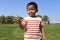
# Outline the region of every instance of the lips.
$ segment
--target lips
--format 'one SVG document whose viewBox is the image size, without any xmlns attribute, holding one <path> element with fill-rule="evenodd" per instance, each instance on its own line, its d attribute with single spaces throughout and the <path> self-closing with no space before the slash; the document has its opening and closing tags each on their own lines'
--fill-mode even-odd
<svg viewBox="0 0 60 40">
<path fill-rule="evenodd" d="M 29 13 L 30 16 L 34 16 L 34 14 L 33 13 Z"/>
</svg>

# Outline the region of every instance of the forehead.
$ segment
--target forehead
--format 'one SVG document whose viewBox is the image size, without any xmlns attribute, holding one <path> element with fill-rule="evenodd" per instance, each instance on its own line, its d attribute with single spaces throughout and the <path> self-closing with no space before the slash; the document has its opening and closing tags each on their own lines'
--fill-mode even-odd
<svg viewBox="0 0 60 40">
<path fill-rule="evenodd" d="M 35 8 L 34 5 L 29 5 L 28 8 Z"/>
</svg>

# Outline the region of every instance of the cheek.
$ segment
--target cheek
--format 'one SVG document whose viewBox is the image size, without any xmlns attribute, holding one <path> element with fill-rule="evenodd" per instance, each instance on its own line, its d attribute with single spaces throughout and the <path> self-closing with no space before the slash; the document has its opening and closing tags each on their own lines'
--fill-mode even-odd
<svg viewBox="0 0 60 40">
<path fill-rule="evenodd" d="M 26 12 L 28 12 L 28 14 L 35 14 L 36 12 L 36 10 L 31 10 Z"/>
<path fill-rule="evenodd" d="M 34 13 L 37 12 L 33 10 L 32 12 Z"/>
<path fill-rule="evenodd" d="M 27 11 L 28 15 L 30 12 L 31 11 Z"/>
</svg>

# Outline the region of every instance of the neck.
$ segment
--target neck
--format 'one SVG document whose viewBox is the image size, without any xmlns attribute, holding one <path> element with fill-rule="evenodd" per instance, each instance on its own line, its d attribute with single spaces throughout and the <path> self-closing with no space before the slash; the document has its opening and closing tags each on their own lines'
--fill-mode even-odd
<svg viewBox="0 0 60 40">
<path fill-rule="evenodd" d="M 33 17 L 33 18 L 37 16 L 31 16 L 29 17 Z"/>
</svg>

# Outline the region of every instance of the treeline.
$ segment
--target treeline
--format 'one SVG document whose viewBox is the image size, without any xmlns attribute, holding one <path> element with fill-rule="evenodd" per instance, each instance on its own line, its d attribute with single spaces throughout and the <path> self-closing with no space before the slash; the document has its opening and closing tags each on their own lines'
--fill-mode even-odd
<svg viewBox="0 0 60 40">
<path fill-rule="evenodd" d="M 6 16 L 2 15 L 1 17 L 0 15 L 0 24 L 14 24 L 13 20 L 15 16 Z M 20 18 L 22 18 L 21 16 Z"/>
<path fill-rule="evenodd" d="M 0 24 L 14 24 L 13 20 L 15 16 L 6 16 L 2 15 L 1 17 L 0 15 Z M 41 18 L 42 18 L 43 22 L 49 24 L 50 24 L 50 20 L 48 16 L 46 15 L 43 16 L 39 15 L 35 15 L 37 16 Z M 24 18 L 20 17 L 18 17 L 22 19 Z"/>
</svg>

